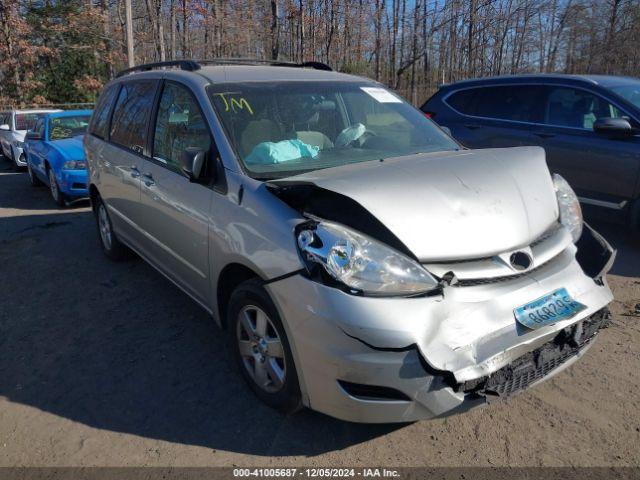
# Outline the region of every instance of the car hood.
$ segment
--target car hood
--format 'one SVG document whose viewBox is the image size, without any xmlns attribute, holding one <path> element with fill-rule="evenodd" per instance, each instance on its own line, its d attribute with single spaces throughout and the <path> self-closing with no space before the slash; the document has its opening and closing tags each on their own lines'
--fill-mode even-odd
<svg viewBox="0 0 640 480">
<path fill-rule="evenodd" d="M 529 245 L 553 225 L 558 219 L 558 208 L 552 180 L 546 164 L 544 150 L 538 147 L 521 147 L 504 149 L 466 150 L 423 154 L 352 164 L 308 173 L 273 182 L 277 185 L 308 184 L 348 197 L 358 203 L 378 220 L 421 261 L 457 260 L 487 257 Z"/>
<path fill-rule="evenodd" d="M 77 136 L 66 139 L 50 141 L 49 144 L 66 160 L 84 160 L 83 136 L 79 135 Z"/>
</svg>

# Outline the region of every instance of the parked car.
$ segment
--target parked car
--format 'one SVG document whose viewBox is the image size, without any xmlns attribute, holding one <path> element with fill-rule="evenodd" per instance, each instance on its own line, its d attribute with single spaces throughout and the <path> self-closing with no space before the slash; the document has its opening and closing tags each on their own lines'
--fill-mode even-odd
<svg viewBox="0 0 640 480">
<path fill-rule="evenodd" d="M 71 110 L 62 112 L 48 114 L 40 118 L 36 123 L 33 130 L 28 132 L 26 136 L 25 149 L 27 167 L 30 181 L 33 186 L 48 184 L 54 201 L 60 206 L 64 206 L 67 202 L 88 197 L 88 176 L 83 147 L 83 138 L 87 130 L 92 112 L 91 110 Z"/>
<path fill-rule="evenodd" d="M 38 120 L 47 113 L 59 111 L 60 110 L 42 109 L 31 109 L 27 110 L 12 110 L 0 112 L 0 145 L 4 156 L 12 162 L 15 169 L 26 166 L 26 160 L 23 151 L 25 136 L 28 130 L 32 130 Z"/>
<path fill-rule="evenodd" d="M 238 367 L 254 393 L 269 405 L 289 413 L 303 405 L 338 418 L 361 422 L 411 421 L 456 413 L 484 404 L 488 398 L 512 394 L 562 370 L 584 354 L 608 320 L 607 305 L 613 298 L 604 276 L 613 259 L 613 250 L 599 234 L 583 223 L 578 199 L 562 176 L 550 176 L 541 147 L 466 150 L 403 99 L 372 80 L 333 72 L 323 64 L 228 65 L 211 62 L 176 61 L 141 66 L 123 72 L 102 91 L 84 142 L 90 177 L 90 192 L 101 247 L 108 258 L 121 259 L 132 249 L 188 294 L 225 328 Z"/>
<path fill-rule="evenodd" d="M 441 125 L 449 128 L 456 139 L 469 148 L 486 148 L 537 145 L 544 148 L 550 169 L 562 175 L 575 190 L 583 204 L 598 208 L 610 218 L 612 214 L 640 229 L 640 80 L 628 77 L 589 75 L 572 75 L 540 74 L 508 76 L 457 82 L 443 87 L 420 108 Z"/>
</svg>

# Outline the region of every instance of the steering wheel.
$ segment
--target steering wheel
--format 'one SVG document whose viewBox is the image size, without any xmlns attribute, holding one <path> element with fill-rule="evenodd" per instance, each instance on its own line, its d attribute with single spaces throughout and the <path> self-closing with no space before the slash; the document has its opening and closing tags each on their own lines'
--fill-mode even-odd
<svg viewBox="0 0 640 480">
<path fill-rule="evenodd" d="M 361 123 L 357 123 L 342 130 L 336 138 L 335 146 L 345 148 L 343 147 L 355 146 L 357 141 L 357 146 L 362 147 L 368 138 L 378 136 L 375 132 L 367 129 L 366 126 Z"/>
</svg>

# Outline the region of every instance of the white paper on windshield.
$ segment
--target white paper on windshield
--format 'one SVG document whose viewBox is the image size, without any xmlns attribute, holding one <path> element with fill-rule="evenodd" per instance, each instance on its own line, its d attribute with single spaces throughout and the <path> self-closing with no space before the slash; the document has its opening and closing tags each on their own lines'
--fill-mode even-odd
<svg viewBox="0 0 640 480">
<path fill-rule="evenodd" d="M 372 87 L 361 87 L 361 91 L 362 90 L 376 100 L 381 103 L 401 103 L 402 101 L 397 97 L 390 92 L 382 88 Z"/>
</svg>

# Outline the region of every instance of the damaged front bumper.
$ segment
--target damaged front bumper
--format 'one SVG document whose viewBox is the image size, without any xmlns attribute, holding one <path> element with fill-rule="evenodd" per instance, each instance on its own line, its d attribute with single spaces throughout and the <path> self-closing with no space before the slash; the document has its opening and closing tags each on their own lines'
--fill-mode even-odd
<svg viewBox="0 0 640 480">
<path fill-rule="evenodd" d="M 604 277 L 614 253 L 610 246 L 586 225 L 581 242 L 590 253 L 576 255 L 577 248 L 572 244 L 559 254 L 530 273 L 493 283 L 485 282 L 471 286 L 445 286 L 441 295 L 412 298 L 379 298 L 355 296 L 298 275 L 273 282 L 266 285 L 281 314 L 292 348 L 305 404 L 316 410 L 341 419 L 360 422 L 403 422 L 454 414 L 485 403 L 487 398 L 514 393 L 556 373 L 578 359 L 592 344 L 598 330 L 606 324 L 605 306 L 613 299 Z M 519 325 L 514 318 L 513 309 L 559 288 L 566 288 L 571 297 L 587 307 L 573 318 L 534 330 Z"/>
</svg>

